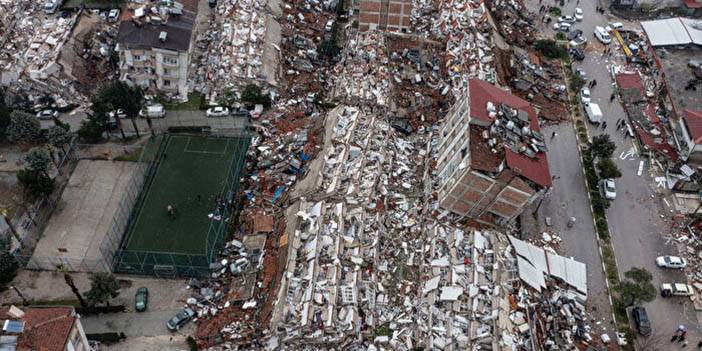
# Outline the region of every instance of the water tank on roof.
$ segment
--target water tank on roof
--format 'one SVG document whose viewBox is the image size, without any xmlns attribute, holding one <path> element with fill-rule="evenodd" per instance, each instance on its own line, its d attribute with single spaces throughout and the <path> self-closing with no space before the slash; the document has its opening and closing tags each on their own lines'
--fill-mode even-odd
<svg viewBox="0 0 702 351">
<path fill-rule="evenodd" d="M 491 112 L 495 112 L 496 110 L 494 104 L 492 102 L 488 101 L 486 107 L 487 111 Z"/>
<path fill-rule="evenodd" d="M 514 127 L 514 122 L 512 121 L 508 121 L 506 125 L 506 128 L 510 130 L 512 130 Z"/>
</svg>

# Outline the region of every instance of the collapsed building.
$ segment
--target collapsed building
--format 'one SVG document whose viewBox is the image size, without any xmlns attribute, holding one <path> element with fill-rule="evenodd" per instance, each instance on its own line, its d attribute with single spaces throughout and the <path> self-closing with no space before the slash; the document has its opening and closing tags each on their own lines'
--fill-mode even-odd
<svg viewBox="0 0 702 351">
<path fill-rule="evenodd" d="M 121 17 L 117 40 L 118 44 L 116 50 L 119 54 L 120 62 L 119 66 L 120 74 L 120 80 L 154 91 L 155 90 L 176 94 L 183 98 L 187 97 L 188 90 L 187 83 L 191 49 L 191 39 L 197 11 L 197 1 L 184 1 L 182 2 L 159 2 L 126 9 Z"/>
<path fill-rule="evenodd" d="M 525 207 L 543 195 L 553 185 L 546 156 L 546 146 L 544 137 L 540 132 L 536 112 L 529 103 L 506 92 L 484 81 L 474 79 L 469 81 L 469 86 L 463 99 L 453 106 L 445 119 L 440 131 L 439 154 L 437 162 L 437 170 L 439 186 L 438 196 L 441 207 L 459 215 L 487 225 L 505 225 L 521 214 Z"/>
<path fill-rule="evenodd" d="M 413 5 L 412 0 L 362 0 L 359 5 L 359 15 L 358 23 L 360 31 L 379 30 L 407 33 L 409 29 Z"/>
</svg>

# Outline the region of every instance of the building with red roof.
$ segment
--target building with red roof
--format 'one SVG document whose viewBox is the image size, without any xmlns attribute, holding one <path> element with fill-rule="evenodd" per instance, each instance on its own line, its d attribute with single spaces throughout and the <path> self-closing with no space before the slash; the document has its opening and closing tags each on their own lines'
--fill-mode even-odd
<svg viewBox="0 0 702 351">
<path fill-rule="evenodd" d="M 34 306 L 22 308 L 11 306 L 0 308 L 0 325 L 2 329 L 0 333 L 0 349 L 4 350 L 33 351 L 85 351 L 90 350 L 89 344 L 78 315 L 72 307 L 42 307 Z"/>
<path fill-rule="evenodd" d="M 475 79 L 470 81 L 466 94 L 449 111 L 440 130 L 439 154 L 437 165 L 440 186 L 438 195 L 441 208 L 486 225 L 503 225 L 513 220 L 522 213 L 525 207 L 540 197 L 553 184 L 546 155 L 546 144 L 539 127 L 536 111 L 529 103 L 487 82 Z"/>
<path fill-rule="evenodd" d="M 682 156 L 687 158 L 687 161 L 691 163 L 702 164 L 702 111 L 694 111 L 686 108 L 683 112 L 683 118 L 679 120 L 679 129 L 681 133 L 680 144 L 681 152 Z"/>
</svg>

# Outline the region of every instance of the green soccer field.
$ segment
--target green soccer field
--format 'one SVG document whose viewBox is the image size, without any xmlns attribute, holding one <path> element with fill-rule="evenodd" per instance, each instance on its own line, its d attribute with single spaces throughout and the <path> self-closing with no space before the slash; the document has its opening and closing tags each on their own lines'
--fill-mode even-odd
<svg viewBox="0 0 702 351">
<path fill-rule="evenodd" d="M 236 173 L 235 183 L 238 183 L 238 174 L 243 166 L 248 141 L 243 138 L 219 138 L 176 135 L 168 137 L 150 185 L 147 183 L 134 223 L 128 233 L 124 247 L 128 251 L 147 251 L 196 255 L 206 255 L 207 236 L 211 221 L 208 215 L 215 212 L 217 199 L 225 199 L 227 194 L 220 194 L 231 171 Z M 171 216 L 167 209 L 169 205 L 175 207 L 175 216 Z M 241 164 L 232 166 L 234 159 L 240 160 Z"/>
</svg>

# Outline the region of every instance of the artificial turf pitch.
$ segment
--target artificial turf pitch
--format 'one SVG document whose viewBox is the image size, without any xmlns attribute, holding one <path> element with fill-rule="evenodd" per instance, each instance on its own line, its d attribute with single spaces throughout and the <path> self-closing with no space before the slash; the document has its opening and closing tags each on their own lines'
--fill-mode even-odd
<svg viewBox="0 0 702 351">
<path fill-rule="evenodd" d="M 237 155 L 242 162 L 249 142 L 236 138 L 214 138 L 176 135 L 168 137 L 150 185 L 147 184 L 140 210 L 128 235 L 125 247 L 127 251 L 146 251 L 200 255 L 206 255 L 207 237 L 211 219 L 207 216 L 215 211 L 217 198 L 227 196 L 221 193 L 232 167 L 232 162 Z M 176 213 L 175 218 L 169 215 L 167 209 L 168 205 L 175 207 Z"/>
</svg>

